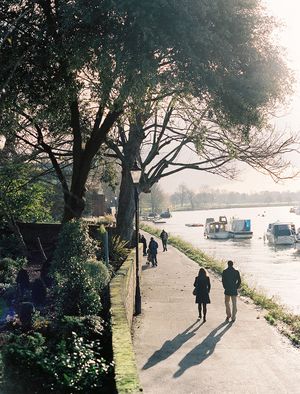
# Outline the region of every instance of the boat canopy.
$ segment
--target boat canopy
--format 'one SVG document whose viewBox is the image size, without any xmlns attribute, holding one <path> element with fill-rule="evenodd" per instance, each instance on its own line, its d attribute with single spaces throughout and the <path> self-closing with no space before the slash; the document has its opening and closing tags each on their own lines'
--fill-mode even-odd
<svg viewBox="0 0 300 394">
<path fill-rule="evenodd" d="M 240 232 L 241 231 L 251 231 L 251 220 L 249 219 L 233 219 L 231 225 L 232 231 Z"/>
<path fill-rule="evenodd" d="M 274 224 L 274 235 L 277 236 L 288 236 L 292 235 L 292 231 L 291 226 L 290 224 Z"/>
<path fill-rule="evenodd" d="M 227 231 L 226 228 L 226 223 L 218 222 L 213 222 L 209 223 L 209 232 L 214 232 Z"/>
</svg>

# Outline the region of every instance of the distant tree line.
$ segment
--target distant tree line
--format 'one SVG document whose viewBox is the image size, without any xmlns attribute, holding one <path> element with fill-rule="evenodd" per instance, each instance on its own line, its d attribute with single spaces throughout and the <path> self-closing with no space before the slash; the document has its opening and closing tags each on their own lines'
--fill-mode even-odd
<svg viewBox="0 0 300 394">
<path fill-rule="evenodd" d="M 149 193 L 142 193 L 140 199 L 140 212 L 144 214 L 151 213 L 149 212 L 156 213 L 160 213 L 164 211 L 168 208 L 170 207 L 170 205 L 169 196 L 165 193 L 163 191 L 159 185 L 158 184 L 154 184 Z"/>
<path fill-rule="evenodd" d="M 274 191 L 263 191 L 255 193 L 232 192 L 216 189 L 211 189 L 197 193 L 189 189 L 186 185 L 183 184 L 178 187 L 177 191 L 170 196 L 170 202 L 173 210 L 180 209 L 194 209 L 214 207 L 229 205 L 236 205 L 277 204 L 288 203 L 295 204 L 300 201 L 300 191 L 293 192 L 287 191 L 280 192 Z"/>
</svg>

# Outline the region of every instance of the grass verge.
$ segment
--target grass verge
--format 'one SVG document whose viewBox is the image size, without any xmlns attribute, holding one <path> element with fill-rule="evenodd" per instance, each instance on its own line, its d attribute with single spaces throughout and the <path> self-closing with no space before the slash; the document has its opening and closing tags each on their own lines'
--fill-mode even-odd
<svg viewBox="0 0 300 394">
<path fill-rule="evenodd" d="M 254 288 L 250 287 L 242 277 L 242 284 L 240 290 L 240 295 L 248 297 L 252 300 L 254 304 L 260 307 L 266 311 L 265 318 L 270 324 L 276 326 L 280 331 L 282 333 L 290 339 L 295 346 L 300 346 L 300 315 L 295 315 L 287 310 L 288 309 L 278 303 L 272 298 L 268 297 Z M 224 263 L 209 256 L 188 242 L 184 241 L 180 238 L 175 236 L 170 236 L 168 240 L 169 243 L 187 256 L 201 266 L 219 275 L 221 275 L 225 267 Z M 141 223 L 139 228 L 153 235 L 159 237 L 161 230 L 143 223 Z"/>
</svg>

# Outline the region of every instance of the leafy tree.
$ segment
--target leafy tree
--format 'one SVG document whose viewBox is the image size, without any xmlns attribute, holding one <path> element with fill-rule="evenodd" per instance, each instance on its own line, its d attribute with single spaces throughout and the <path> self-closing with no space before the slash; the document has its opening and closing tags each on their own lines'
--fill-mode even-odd
<svg viewBox="0 0 300 394">
<path fill-rule="evenodd" d="M 51 220 L 51 202 L 49 201 L 51 193 L 51 188 L 49 191 L 49 186 L 40 181 L 33 182 L 32 178 L 36 172 L 32 166 L 20 164 L 9 164 L 0 168 L 0 182 L 1 186 L 0 193 L 0 216 L 2 223 L 5 222 L 13 226 L 14 222 L 19 221 L 29 222 L 42 221 L 47 221 Z"/>
<path fill-rule="evenodd" d="M 62 186 L 64 198 L 64 221 L 81 216 L 85 205 L 86 183 L 91 169 L 108 134 L 124 113 L 128 116 L 133 108 L 138 108 L 148 91 L 157 86 L 155 100 L 172 94 L 189 92 L 195 97 L 204 98 L 209 102 L 214 114 L 225 125 L 236 125 L 245 132 L 253 125 L 261 124 L 267 109 L 289 89 L 289 81 L 283 78 L 285 67 L 269 37 L 273 24 L 271 20 L 261 13 L 259 0 L 215 1 L 183 0 L 178 2 L 126 0 L 121 2 L 98 0 L 63 2 L 47 0 L 28 1 L 2 0 L 0 7 L 0 29 L 2 40 L 0 50 L 0 80 L 4 82 L 0 104 L 1 121 L 0 126 L 5 132 L 9 141 L 33 160 L 49 160 Z M 131 157 L 123 171 L 127 173 L 132 165 L 142 137 L 135 134 Z M 65 171 L 67 167 L 71 167 L 71 176 L 69 181 Z"/>
</svg>

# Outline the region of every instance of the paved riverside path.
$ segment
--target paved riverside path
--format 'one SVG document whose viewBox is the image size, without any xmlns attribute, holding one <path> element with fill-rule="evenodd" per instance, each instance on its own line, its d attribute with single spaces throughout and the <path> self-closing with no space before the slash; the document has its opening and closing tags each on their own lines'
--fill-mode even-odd
<svg viewBox="0 0 300 394">
<path fill-rule="evenodd" d="M 200 267 L 170 245 L 167 252 L 163 252 L 159 241 L 158 267 L 148 268 L 143 261 L 142 288 L 142 314 L 134 320 L 134 344 L 141 383 L 146 394 L 237 393 L 300 393 L 300 349 L 295 348 L 271 326 L 266 322 L 261 311 L 257 310 L 253 304 L 244 302 L 239 297 L 237 319 L 234 323 L 225 324 L 225 310 L 222 284 L 218 278 L 210 273 L 212 287 L 210 295 L 212 303 L 208 306 L 207 323 L 197 320 L 197 305 L 192 294 L 194 279 Z M 148 241 L 151 236 L 145 235 Z"/>
</svg>

